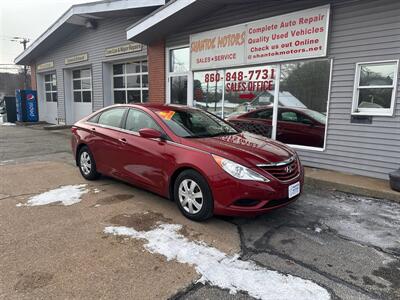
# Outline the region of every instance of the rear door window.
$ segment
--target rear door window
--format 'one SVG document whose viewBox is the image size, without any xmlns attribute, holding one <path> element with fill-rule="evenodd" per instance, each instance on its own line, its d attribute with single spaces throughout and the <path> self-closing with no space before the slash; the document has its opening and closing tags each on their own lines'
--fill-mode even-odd
<svg viewBox="0 0 400 300">
<path fill-rule="evenodd" d="M 147 113 L 134 109 L 130 109 L 127 116 L 125 127 L 125 129 L 130 131 L 137 132 L 141 129 L 148 128 L 157 130 L 161 132 L 162 132 L 162 130 L 159 125 L 155 122 L 153 118 L 148 115 Z"/>
<path fill-rule="evenodd" d="M 117 128 L 121 128 L 122 121 L 124 114 L 126 110 L 125 108 L 113 108 L 115 109 L 110 109 L 103 112 L 100 116 L 98 120 L 98 124 Z"/>
</svg>

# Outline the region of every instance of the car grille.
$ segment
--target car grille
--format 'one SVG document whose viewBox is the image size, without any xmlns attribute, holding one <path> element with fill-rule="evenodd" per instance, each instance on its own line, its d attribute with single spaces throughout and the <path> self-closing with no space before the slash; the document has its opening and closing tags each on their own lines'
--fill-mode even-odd
<svg viewBox="0 0 400 300">
<path fill-rule="evenodd" d="M 258 167 L 269 173 L 269 174 L 282 181 L 288 181 L 298 176 L 300 172 L 299 164 L 295 158 L 292 158 L 288 160 L 289 161 L 274 164 L 274 163 L 270 164 L 266 164 L 258 165 Z"/>
</svg>

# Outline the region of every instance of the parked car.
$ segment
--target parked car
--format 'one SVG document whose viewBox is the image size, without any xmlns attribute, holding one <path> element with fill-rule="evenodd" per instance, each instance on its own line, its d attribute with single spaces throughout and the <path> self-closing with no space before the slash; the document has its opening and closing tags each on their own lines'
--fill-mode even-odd
<svg viewBox="0 0 400 300">
<path fill-rule="evenodd" d="M 111 176 L 149 190 L 174 201 L 185 216 L 194 220 L 205 220 L 214 214 L 223 215 L 256 215 L 291 203 L 301 194 L 303 182 L 303 169 L 296 152 L 283 144 L 250 133 L 238 131 L 225 121 L 203 110 L 184 106 L 145 104 L 127 104 L 111 106 L 101 110 L 76 123 L 72 128 L 72 147 L 76 162 L 83 177 L 89 180 L 97 179 L 100 174 Z"/>
<path fill-rule="evenodd" d="M 294 144 L 322 148 L 324 145 L 325 130 L 326 116 L 323 114 L 316 111 L 304 108 L 282 107 L 278 107 L 277 140 L 278 140 L 286 144 Z M 244 114 L 233 116 L 226 120 L 235 125 L 239 129 L 262 135 L 267 137 L 271 137 L 273 108 L 268 106 Z"/>
</svg>

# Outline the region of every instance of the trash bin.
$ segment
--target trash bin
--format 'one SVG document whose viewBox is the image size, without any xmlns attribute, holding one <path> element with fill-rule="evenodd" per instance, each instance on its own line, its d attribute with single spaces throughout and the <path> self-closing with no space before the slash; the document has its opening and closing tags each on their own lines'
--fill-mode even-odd
<svg viewBox="0 0 400 300">
<path fill-rule="evenodd" d="M 16 101 L 16 98 L 12 96 L 6 96 L 4 97 L 5 109 L 6 121 L 8 122 L 15 123 L 17 120 Z"/>
<path fill-rule="evenodd" d="M 390 185 L 393 190 L 400 192 L 400 168 L 399 170 L 392 172 L 389 175 L 390 181 Z"/>
<path fill-rule="evenodd" d="M 21 90 L 16 90 L 16 100 L 17 120 L 20 122 L 38 122 L 39 116 L 38 111 L 37 92 L 34 90 L 25 90 L 19 89 Z"/>
</svg>

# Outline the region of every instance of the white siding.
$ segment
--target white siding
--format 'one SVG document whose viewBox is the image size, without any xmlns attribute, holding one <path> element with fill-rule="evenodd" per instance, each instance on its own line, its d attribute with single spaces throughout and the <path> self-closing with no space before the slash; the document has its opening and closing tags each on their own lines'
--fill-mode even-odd
<svg viewBox="0 0 400 300">
<path fill-rule="evenodd" d="M 72 101 L 72 99 L 65 99 L 65 91 L 64 87 L 65 83 L 64 73 L 63 69 L 75 68 L 81 66 L 90 66 L 92 69 L 92 96 L 93 112 L 105 106 L 104 102 L 109 102 L 109 98 L 105 101 L 103 89 L 103 62 L 114 60 L 121 60 L 129 58 L 141 58 L 146 59 L 147 55 L 147 49 L 144 45 L 142 51 L 128 54 L 105 57 L 105 49 L 125 44 L 127 44 L 125 29 L 143 16 L 139 16 L 129 17 L 125 16 L 117 18 L 100 19 L 97 21 L 98 25 L 95 30 L 90 29 L 80 26 L 76 26 L 76 31 L 72 32 L 68 37 L 58 42 L 58 44 L 48 48 L 48 52 L 37 59 L 36 64 L 40 64 L 49 61 L 54 61 L 54 68 L 57 72 L 58 96 L 58 119 L 66 120 L 65 101 Z M 74 64 L 64 65 L 64 58 L 88 52 L 88 61 Z"/>
<path fill-rule="evenodd" d="M 400 59 L 400 1 L 395 0 L 333 1 L 302 0 L 296 1 L 290 0 L 268 1 L 244 4 L 228 5 L 206 17 L 185 27 L 183 31 L 170 36 L 167 40 L 167 46 L 175 46 L 189 43 L 189 34 L 232 25 L 325 4 L 331 3 L 332 14 L 328 50 L 328 56 L 333 59 L 333 67 L 328 124 L 327 144 L 326 151 L 298 150 L 304 164 L 309 166 L 347 172 L 374 177 L 388 179 L 388 173 L 400 167 L 400 87 L 398 83 L 395 111 L 395 117 L 374 117 L 371 125 L 350 123 L 355 69 L 356 62 Z"/>
</svg>

